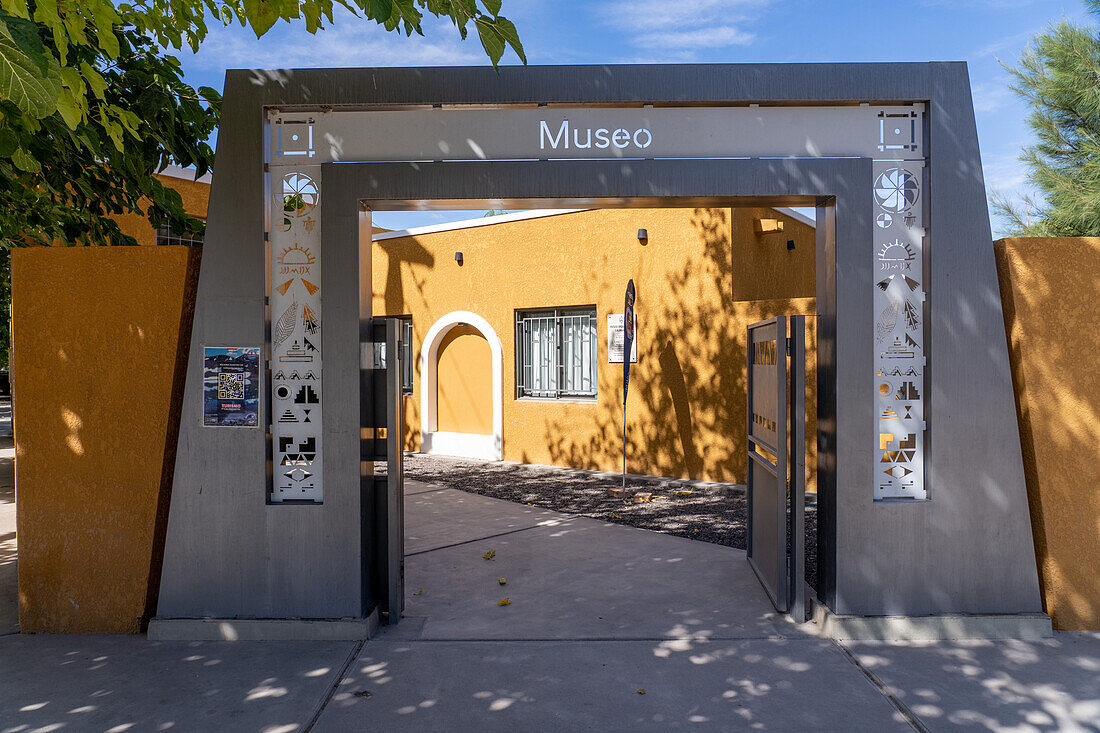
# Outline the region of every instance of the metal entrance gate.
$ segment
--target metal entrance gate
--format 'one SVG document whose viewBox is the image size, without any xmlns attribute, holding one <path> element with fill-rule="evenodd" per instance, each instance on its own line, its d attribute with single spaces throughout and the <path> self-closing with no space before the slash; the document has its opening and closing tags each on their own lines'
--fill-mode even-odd
<svg viewBox="0 0 1100 733">
<path fill-rule="evenodd" d="M 775 318 L 751 324 L 747 330 L 747 486 L 748 516 L 747 559 L 777 610 L 802 623 L 807 617 L 807 597 L 804 584 L 805 400 L 804 315 Z"/>
<path fill-rule="evenodd" d="M 371 590 L 380 603 L 381 621 L 388 624 L 397 623 L 404 608 L 403 435 L 403 401 L 401 392 L 402 350 L 400 320 L 393 318 L 375 318 L 370 321 L 370 332 L 360 336 L 361 347 L 372 347 L 372 353 L 361 355 L 362 371 L 361 399 L 370 400 L 363 406 L 364 414 L 370 414 L 371 423 L 361 441 L 361 462 L 386 461 L 386 474 L 364 474 L 361 505 L 363 538 L 374 536 L 374 545 L 363 544 L 364 593 Z"/>
</svg>

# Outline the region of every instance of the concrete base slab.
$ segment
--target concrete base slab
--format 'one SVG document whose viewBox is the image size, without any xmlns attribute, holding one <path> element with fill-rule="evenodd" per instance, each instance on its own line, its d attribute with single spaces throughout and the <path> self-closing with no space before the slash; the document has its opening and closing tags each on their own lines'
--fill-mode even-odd
<svg viewBox="0 0 1100 733">
<path fill-rule="evenodd" d="M 423 617 L 423 624 L 398 624 L 392 633 L 411 639 L 691 639 L 801 637 L 806 635 L 773 609 L 746 561 L 744 551 L 546 510 L 525 511 L 530 507 L 456 491 L 439 491 L 406 498 L 406 530 L 423 548 L 441 542 L 436 533 L 465 542 L 406 557 L 406 617 Z M 498 534 L 506 525 L 518 528 L 505 535 Z M 496 553 L 490 561 L 482 556 L 491 549 Z M 507 597 L 509 606 L 497 605 Z"/>
<path fill-rule="evenodd" d="M 407 731 L 599 731 L 603 733 L 686 730 L 726 731 L 759 730 L 790 731 L 911 731 L 892 706 L 832 642 L 811 639 L 718 641 L 390 642 L 386 632 L 366 645 L 314 727 L 316 732 L 364 730 Z"/>
<path fill-rule="evenodd" d="M 1034 641 L 1006 640 L 995 641 L 983 640 L 927 642 L 844 642 L 850 653 L 904 706 L 931 731 L 1100 731 L 1100 633 L 1059 633 L 1049 639 Z"/>
<path fill-rule="evenodd" d="M 367 639 L 374 635 L 378 627 L 378 615 L 376 611 L 369 618 L 361 619 L 201 619 L 179 619 L 155 618 L 150 621 L 147 637 L 152 641 L 352 641 Z"/>
<path fill-rule="evenodd" d="M 447 490 L 447 487 L 441 486 L 437 484 L 428 483 L 412 479 L 406 477 L 404 481 L 404 492 L 406 497 L 427 492 L 431 492 L 443 490 Z"/>
<path fill-rule="evenodd" d="M 981 615 L 949 615 L 916 617 L 902 616 L 862 617 L 837 615 L 816 601 L 813 610 L 813 621 L 822 636 L 839 640 L 924 641 L 973 639 L 1023 639 L 1032 640 L 1050 638 L 1053 634 L 1050 617 L 1045 614 Z"/>
<path fill-rule="evenodd" d="M 151 642 L 139 635 L 87 636 L 40 634 L 0 637 L 0 731 L 277 731 L 286 733 L 302 729 L 316 713 L 358 645 L 350 642 L 238 642 Z"/>
<path fill-rule="evenodd" d="M 405 552 L 409 555 L 454 545 L 489 536 L 555 523 L 567 515 L 549 510 L 484 497 L 454 489 L 422 490 L 427 484 L 418 484 L 416 493 L 406 493 L 405 506 Z"/>
</svg>

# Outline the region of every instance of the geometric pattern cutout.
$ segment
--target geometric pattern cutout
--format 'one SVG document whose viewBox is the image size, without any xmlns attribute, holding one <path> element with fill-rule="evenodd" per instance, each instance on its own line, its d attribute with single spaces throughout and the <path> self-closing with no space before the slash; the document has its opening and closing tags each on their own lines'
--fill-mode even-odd
<svg viewBox="0 0 1100 733">
<path fill-rule="evenodd" d="M 299 389 L 295 395 L 294 400 L 294 404 L 319 404 L 319 397 L 311 385 L 305 385 Z"/>
<path fill-rule="evenodd" d="M 272 475 L 268 498 L 275 502 L 286 500 L 322 502 L 323 496 L 322 443 L 315 431 L 322 420 L 322 267 L 320 211 L 321 189 L 320 166 L 309 164 L 316 150 L 314 122 L 282 123 L 275 132 L 276 144 L 272 146 L 268 174 L 274 202 L 269 208 L 269 311 L 271 315 L 271 360 L 273 372 L 271 398 L 271 434 L 273 462 L 282 467 Z"/>
<path fill-rule="evenodd" d="M 881 111 L 877 114 L 875 136 L 867 141 L 876 147 L 866 154 L 874 159 L 873 199 L 874 243 L 868 243 L 867 256 L 874 258 L 874 270 L 879 273 L 872 290 L 874 321 L 870 324 L 876 346 L 873 359 L 874 384 L 879 403 L 875 413 L 877 441 L 877 461 L 882 468 L 874 485 L 874 499 L 926 499 L 923 452 L 925 428 L 923 402 L 925 363 L 923 321 L 926 298 L 923 268 L 926 242 L 921 202 L 925 161 L 919 157 L 918 135 L 923 128 L 923 110 L 908 112 Z"/>
<path fill-rule="evenodd" d="M 288 307 L 275 324 L 272 329 L 272 343 L 274 348 L 280 347 L 294 332 L 296 321 L 298 303 L 295 301 Z"/>
<path fill-rule="evenodd" d="M 881 208 L 887 212 L 894 213 L 904 212 L 913 207 L 919 196 L 919 184 L 916 178 L 905 169 L 900 167 L 895 167 L 882 172 L 877 178 L 874 185 L 874 193 L 876 201 Z"/>
<path fill-rule="evenodd" d="M 901 301 L 894 299 L 889 304 L 878 317 L 875 330 L 875 342 L 881 342 L 893 332 L 897 322 L 901 305 Z"/>
<path fill-rule="evenodd" d="M 921 399 L 918 389 L 912 381 L 907 381 L 899 388 L 896 394 L 895 399 L 899 401 L 912 401 Z"/>
</svg>

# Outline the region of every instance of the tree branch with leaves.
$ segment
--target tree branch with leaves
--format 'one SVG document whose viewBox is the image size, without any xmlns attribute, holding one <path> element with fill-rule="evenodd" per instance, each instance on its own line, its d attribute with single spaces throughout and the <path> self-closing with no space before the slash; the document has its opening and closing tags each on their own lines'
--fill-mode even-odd
<svg viewBox="0 0 1100 733">
<path fill-rule="evenodd" d="M 1015 66 L 1004 65 L 1013 77 L 1012 89 L 1032 108 L 1028 121 L 1037 142 L 1024 148 L 1021 159 L 1028 169 L 1028 181 L 1036 189 L 1037 197 L 1025 196 L 1021 202 L 1014 202 L 996 192 L 991 197 L 992 212 L 1002 218 L 1011 234 L 1038 236 L 1100 236 L 1100 28 L 1062 21 L 1034 38 Z M 1100 19 L 1100 0 L 1085 0 L 1091 15 Z"/>
<path fill-rule="evenodd" d="M 527 63 L 515 26 L 501 14 L 502 0 L 159 0 L 115 4 L 110 0 L 0 0 L 0 248 L 32 244 L 133 244 L 112 217 L 133 212 L 145 215 L 154 226 L 166 222 L 177 231 L 200 232 L 204 224 L 188 215 L 178 194 L 153 175 L 173 163 L 195 169 L 197 178 L 213 168 L 214 154 L 207 142 L 217 127 L 221 100 L 218 92 L 208 87 L 193 88 L 184 81 L 181 63 L 163 49 L 198 51 L 211 25 L 248 27 L 260 38 L 279 22 L 303 22 L 310 34 L 323 30 L 341 8 L 388 31 L 422 35 L 424 14 L 450 18 L 464 40 L 472 25 L 494 67 L 509 47 Z"/>
</svg>

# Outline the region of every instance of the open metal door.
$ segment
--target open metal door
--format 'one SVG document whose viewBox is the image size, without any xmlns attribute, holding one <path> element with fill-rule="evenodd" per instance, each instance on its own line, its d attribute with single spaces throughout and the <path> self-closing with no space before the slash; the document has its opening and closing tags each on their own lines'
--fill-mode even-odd
<svg viewBox="0 0 1100 733">
<path fill-rule="evenodd" d="M 399 619 L 404 607 L 404 578 L 403 401 L 401 391 L 402 357 L 401 322 L 394 318 L 374 318 L 371 323 L 372 346 L 370 380 L 372 430 L 369 439 L 361 441 L 369 455 L 362 460 L 386 461 L 386 474 L 374 474 L 372 496 L 363 499 L 373 503 L 374 530 L 373 567 L 374 597 L 380 600 L 381 622 L 394 625 Z"/>
<path fill-rule="evenodd" d="M 776 609 L 800 622 L 806 619 L 806 595 L 804 585 L 804 483 L 805 467 L 804 444 L 804 340 L 805 320 L 803 316 L 773 318 L 750 325 L 747 330 L 747 486 L 748 516 L 747 559 Z"/>
</svg>

